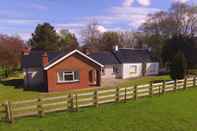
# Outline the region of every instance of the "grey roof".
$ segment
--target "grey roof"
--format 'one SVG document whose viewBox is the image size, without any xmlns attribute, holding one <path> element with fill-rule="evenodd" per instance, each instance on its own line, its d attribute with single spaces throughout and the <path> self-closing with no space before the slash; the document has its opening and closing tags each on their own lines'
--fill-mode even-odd
<svg viewBox="0 0 197 131">
<path fill-rule="evenodd" d="M 44 51 L 34 51 L 32 52 L 28 55 L 24 55 L 22 58 L 22 63 L 21 61 L 22 65 L 22 68 L 39 67 L 42 67 L 43 66 L 42 61 L 42 56 L 44 53 Z M 62 53 L 48 52 L 47 51 L 49 63 L 51 62 L 58 57 L 61 56 Z"/>
<path fill-rule="evenodd" d="M 117 50 L 119 51 L 113 51 L 113 53 L 116 57 L 120 63 L 136 63 L 141 62 L 139 63 L 144 62 L 151 62 L 155 61 L 150 52 L 146 49 L 137 49 L 122 48 L 122 49 Z"/>
<path fill-rule="evenodd" d="M 101 52 L 95 53 L 88 55 L 90 57 L 95 60 L 104 65 L 110 65 L 115 64 L 126 63 L 149 62 L 153 62 L 154 60 L 151 54 L 148 50 L 136 49 L 119 49 L 118 51 L 108 52 Z M 24 55 L 22 58 L 22 68 L 43 67 L 42 60 L 42 56 L 44 53 L 44 51 L 33 51 L 28 55 Z M 47 52 L 49 61 L 49 64 L 53 62 L 62 57 L 66 53 L 59 53 L 51 52 Z"/>
<path fill-rule="evenodd" d="M 97 53 L 93 53 L 89 55 L 88 56 L 95 60 L 104 65 L 119 64 L 119 62 L 113 54 L 114 53 L 108 52 L 99 52 Z"/>
</svg>

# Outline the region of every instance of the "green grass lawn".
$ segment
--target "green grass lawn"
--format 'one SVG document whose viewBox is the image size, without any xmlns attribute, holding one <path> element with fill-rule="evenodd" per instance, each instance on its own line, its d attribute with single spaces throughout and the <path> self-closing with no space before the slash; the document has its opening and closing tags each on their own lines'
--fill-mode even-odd
<svg viewBox="0 0 197 131">
<path fill-rule="evenodd" d="M 127 80 L 122 80 L 124 81 L 117 86 L 122 86 L 120 87 L 125 86 L 126 87 L 127 86 L 136 85 L 134 84 L 138 85 L 150 83 L 152 80 L 152 82 L 157 81 L 167 80 L 171 80 L 170 76 L 168 75 L 164 75 L 160 76 L 150 76 L 142 77 L 130 80 L 129 79 Z"/>
<path fill-rule="evenodd" d="M 24 91 L 22 87 L 23 85 L 23 79 L 22 81 L 23 76 L 21 74 L 17 74 L 7 79 L 0 82 L 0 103 L 5 101 L 8 100 L 23 100 L 33 98 L 40 96 L 41 96 L 52 95 L 50 94 L 37 92 L 35 91 Z M 125 80 L 121 83 L 118 85 L 114 85 L 117 86 L 130 86 L 136 84 L 143 84 L 151 82 L 149 81 L 162 80 L 168 80 L 171 78 L 167 75 L 163 75 L 165 76 L 150 76 L 146 77 L 138 78 L 131 80 Z M 54 94 L 53 92 L 52 96 Z"/>
<path fill-rule="evenodd" d="M 98 108 L 94 107 L 80 109 L 79 112 L 69 112 L 55 113 L 49 114 L 42 118 L 34 117 L 18 119 L 15 124 L 0 123 L 0 131 L 197 131 L 197 88 L 193 88 L 185 91 L 179 91 L 175 93 L 171 93 L 160 96 L 148 97 L 135 101 L 131 100 L 126 103 L 117 103 L 102 105 Z"/>
</svg>

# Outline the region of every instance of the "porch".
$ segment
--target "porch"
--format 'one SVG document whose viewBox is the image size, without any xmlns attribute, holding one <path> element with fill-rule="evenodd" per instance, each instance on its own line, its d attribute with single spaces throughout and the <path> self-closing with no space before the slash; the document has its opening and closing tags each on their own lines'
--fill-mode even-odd
<svg viewBox="0 0 197 131">
<path fill-rule="evenodd" d="M 89 86 L 101 86 L 101 71 L 99 70 L 90 70 L 89 73 Z"/>
</svg>

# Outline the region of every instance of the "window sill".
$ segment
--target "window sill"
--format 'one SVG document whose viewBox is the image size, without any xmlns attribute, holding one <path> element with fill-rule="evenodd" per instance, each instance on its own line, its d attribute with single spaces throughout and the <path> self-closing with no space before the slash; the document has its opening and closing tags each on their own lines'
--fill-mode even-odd
<svg viewBox="0 0 197 131">
<path fill-rule="evenodd" d="M 73 83 L 77 83 L 81 81 L 78 80 L 74 80 L 76 81 L 59 81 L 56 83 L 60 84 Z"/>
</svg>

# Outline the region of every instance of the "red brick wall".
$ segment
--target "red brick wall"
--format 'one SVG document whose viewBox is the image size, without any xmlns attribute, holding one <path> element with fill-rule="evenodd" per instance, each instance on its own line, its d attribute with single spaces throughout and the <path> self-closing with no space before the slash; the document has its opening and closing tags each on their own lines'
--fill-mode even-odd
<svg viewBox="0 0 197 131">
<path fill-rule="evenodd" d="M 47 86 L 48 86 L 48 90 L 49 92 L 56 91 L 62 91 L 66 89 L 86 88 L 89 86 L 89 71 L 93 69 L 101 70 L 99 69 L 101 68 L 97 65 L 93 63 L 81 56 L 76 54 L 75 54 L 57 64 L 51 68 L 46 72 L 48 81 Z M 57 83 L 57 72 L 63 70 L 75 70 L 79 71 L 80 75 L 80 80 L 79 82 L 71 83 Z"/>
</svg>

